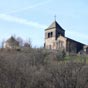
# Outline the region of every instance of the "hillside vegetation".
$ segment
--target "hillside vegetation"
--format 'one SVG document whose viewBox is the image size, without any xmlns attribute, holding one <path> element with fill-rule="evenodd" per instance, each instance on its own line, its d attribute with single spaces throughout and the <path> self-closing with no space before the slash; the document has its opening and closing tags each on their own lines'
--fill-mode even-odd
<svg viewBox="0 0 88 88">
<path fill-rule="evenodd" d="M 81 60 L 79 56 L 71 56 L 65 57 L 65 54 L 58 51 L 59 52 L 52 52 L 48 50 L 42 49 L 34 49 L 28 48 L 26 49 L 22 49 L 21 51 L 11 50 L 0 50 L 0 88 L 88 88 L 88 64 L 86 64 L 86 60 L 84 56 L 81 56 Z M 80 59 L 76 61 L 76 57 Z"/>
</svg>

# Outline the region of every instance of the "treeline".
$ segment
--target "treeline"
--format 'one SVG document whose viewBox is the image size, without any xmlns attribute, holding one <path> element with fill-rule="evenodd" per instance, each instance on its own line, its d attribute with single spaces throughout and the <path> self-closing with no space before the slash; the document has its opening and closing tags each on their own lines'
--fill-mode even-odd
<svg viewBox="0 0 88 88">
<path fill-rule="evenodd" d="M 25 48 L 20 51 L 12 50 L 0 50 L 0 88 L 88 88 L 88 65 L 83 62 L 68 61 L 64 61 L 64 53 L 59 52 L 61 51 L 56 52 L 43 49 L 39 49 Z"/>
</svg>

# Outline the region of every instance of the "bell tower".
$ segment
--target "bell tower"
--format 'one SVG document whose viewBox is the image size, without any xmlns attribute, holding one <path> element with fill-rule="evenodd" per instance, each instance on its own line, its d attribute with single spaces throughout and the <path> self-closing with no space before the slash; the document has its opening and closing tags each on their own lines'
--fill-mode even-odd
<svg viewBox="0 0 88 88">
<path fill-rule="evenodd" d="M 65 30 L 58 24 L 56 20 L 46 29 L 45 30 L 45 48 L 48 49 L 56 49 L 57 48 L 56 45 L 57 38 L 61 35 L 61 36 L 65 37 Z"/>
</svg>

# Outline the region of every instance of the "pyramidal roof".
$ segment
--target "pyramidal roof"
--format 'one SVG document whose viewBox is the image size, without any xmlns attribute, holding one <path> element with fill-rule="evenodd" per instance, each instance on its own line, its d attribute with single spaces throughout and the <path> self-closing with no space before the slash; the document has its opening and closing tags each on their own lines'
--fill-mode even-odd
<svg viewBox="0 0 88 88">
<path fill-rule="evenodd" d="M 65 30 L 56 22 L 58 21 L 54 21 L 46 30 L 48 30 L 54 28 L 59 28 L 63 30 Z"/>
</svg>

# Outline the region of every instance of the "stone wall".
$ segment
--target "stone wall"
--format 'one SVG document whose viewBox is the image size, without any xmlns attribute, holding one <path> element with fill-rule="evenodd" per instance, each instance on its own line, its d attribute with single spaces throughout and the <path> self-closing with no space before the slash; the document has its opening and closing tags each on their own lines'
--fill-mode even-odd
<svg viewBox="0 0 88 88">
<path fill-rule="evenodd" d="M 45 30 L 45 48 L 48 49 L 56 49 L 56 40 L 55 35 L 56 37 L 56 31 L 54 27 L 53 29 L 47 30 Z M 52 37 L 48 38 L 48 33 L 50 33 L 50 32 L 54 33 L 52 35 Z"/>
</svg>

